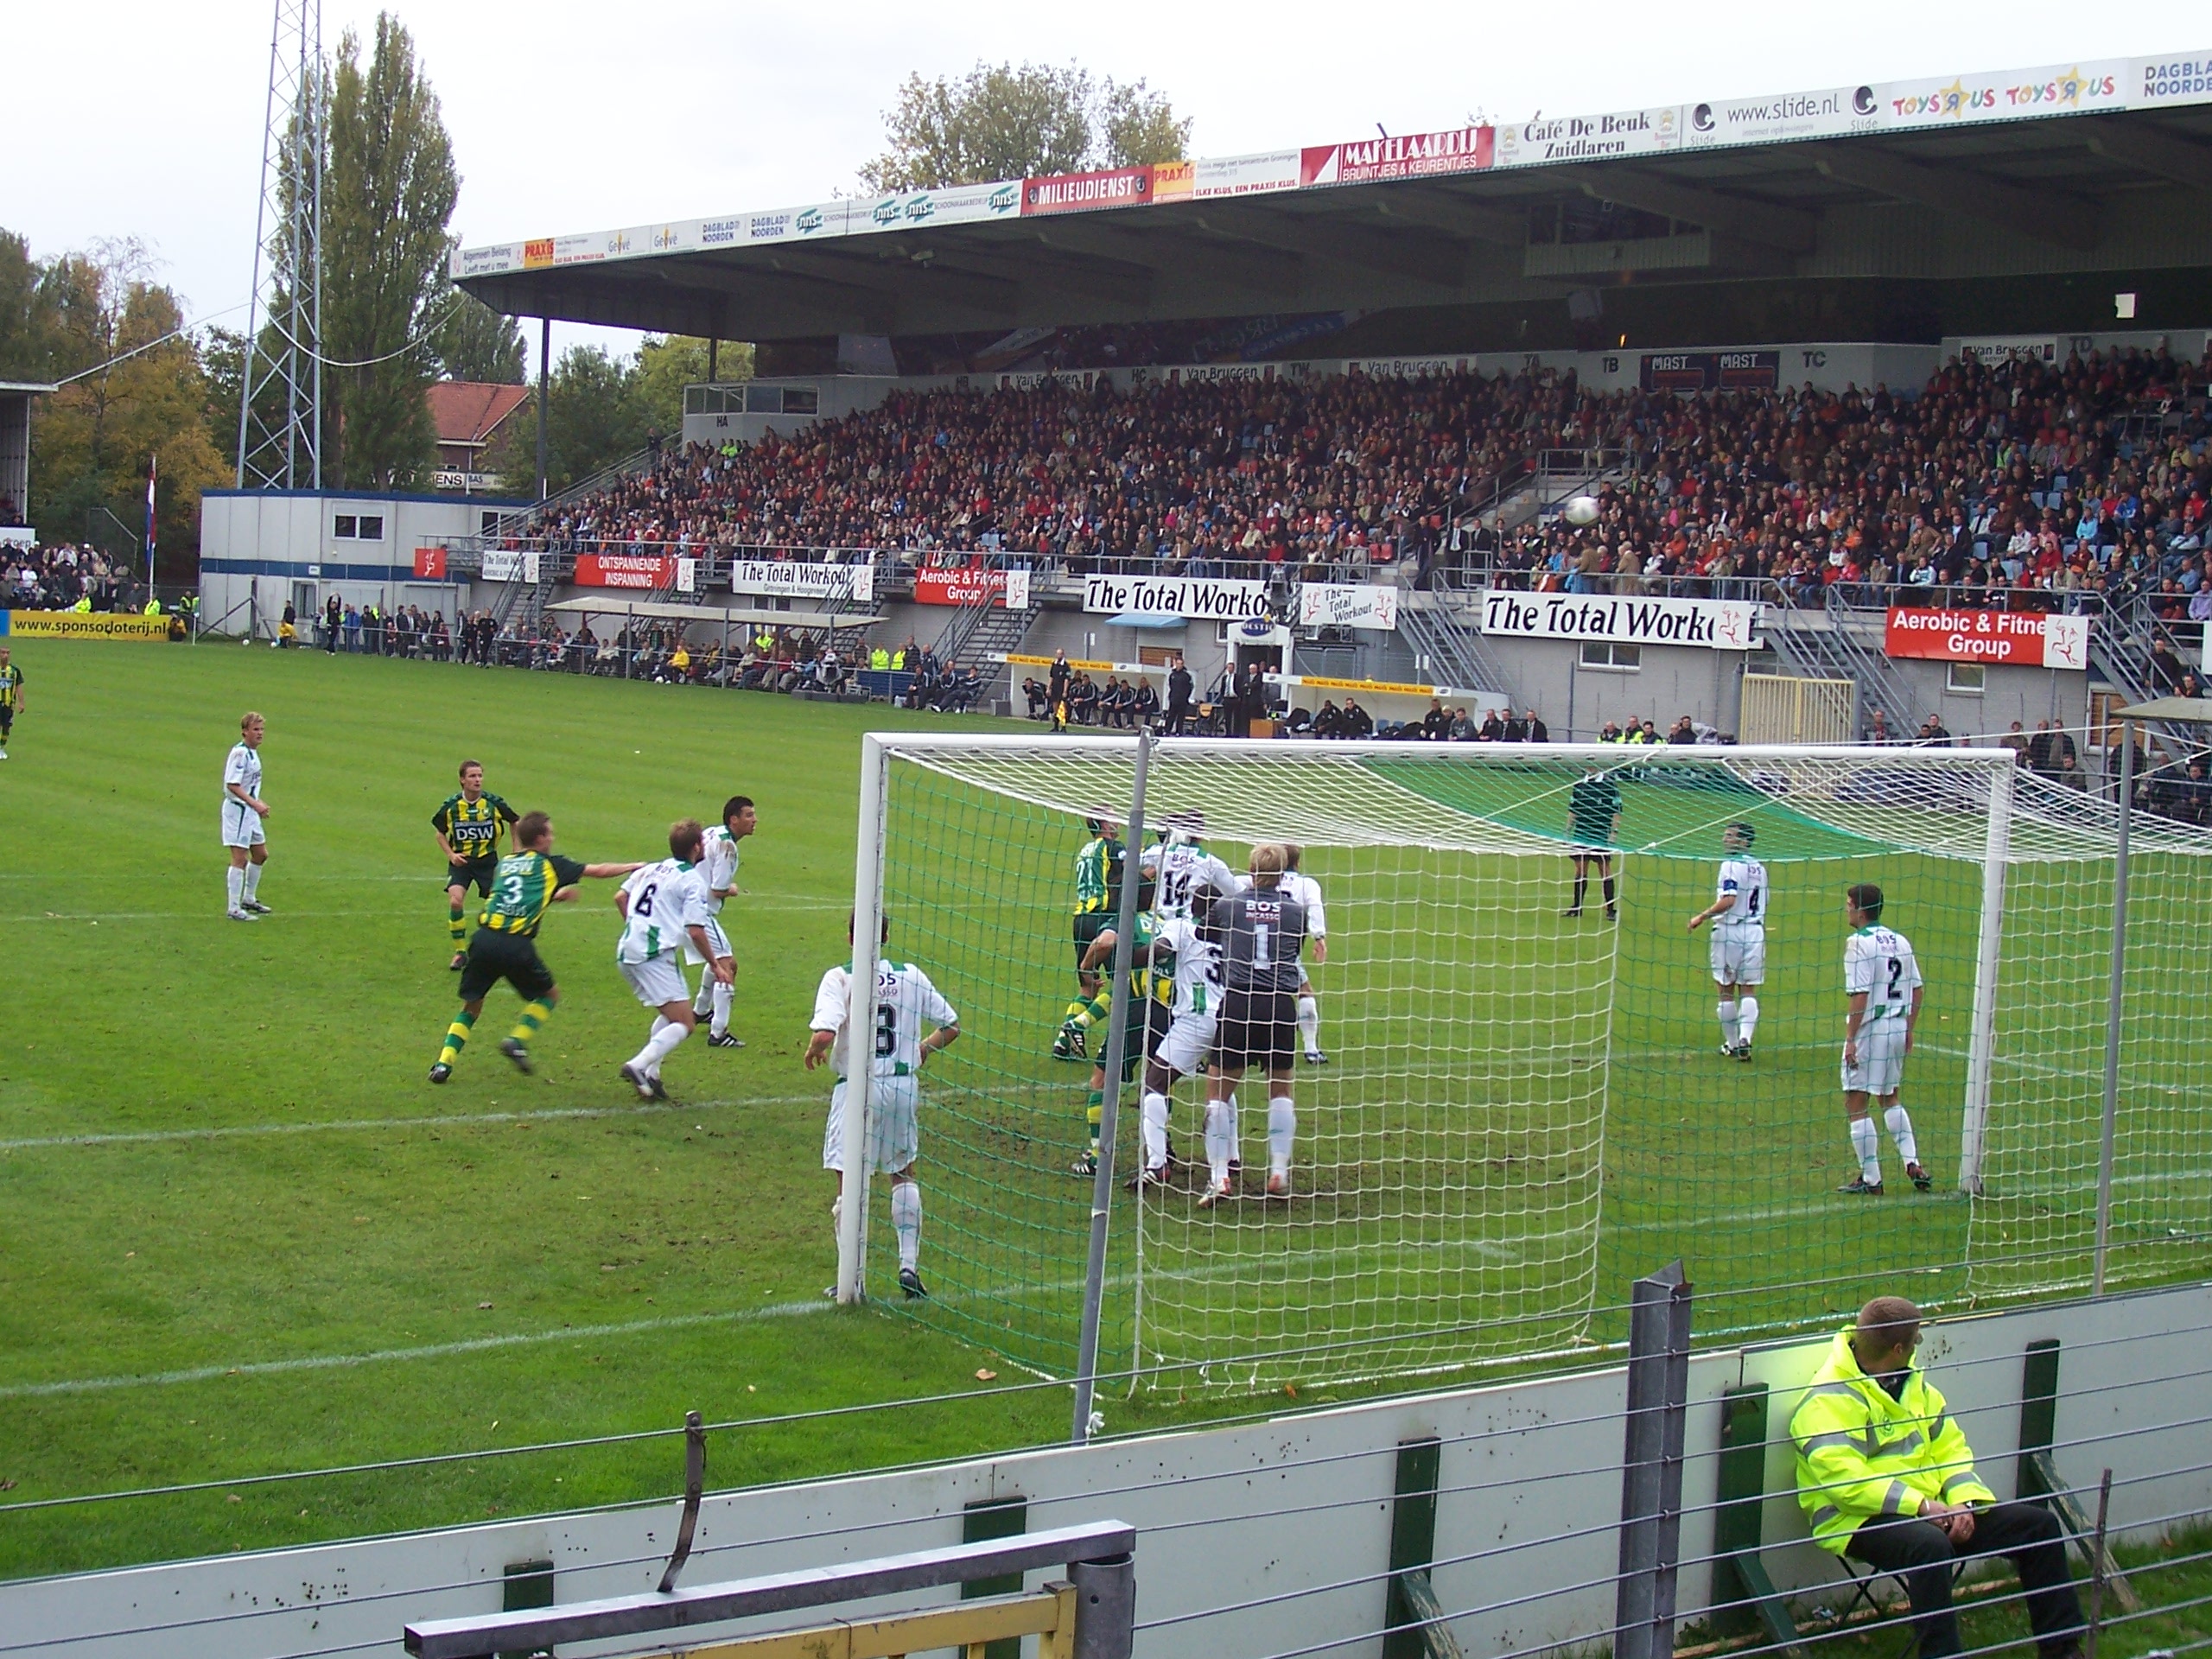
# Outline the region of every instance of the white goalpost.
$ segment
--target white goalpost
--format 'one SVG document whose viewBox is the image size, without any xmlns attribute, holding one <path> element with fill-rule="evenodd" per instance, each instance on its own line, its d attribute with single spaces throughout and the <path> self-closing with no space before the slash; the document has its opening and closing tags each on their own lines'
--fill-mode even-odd
<svg viewBox="0 0 2212 1659">
<path fill-rule="evenodd" d="M 1255 1075 L 1240 1089 L 1238 1151 L 1251 1169 L 1226 1203 L 1201 1206 L 1203 1082 L 1173 1090 L 1168 1183 L 1111 1196 L 1103 1256 L 1089 1260 L 1094 1191 L 1080 1170 L 1104 1020 L 1080 1063 L 1053 1058 L 1053 1039 L 1080 987 L 1070 903 L 1086 820 L 1127 823 L 1139 754 L 1135 737 L 874 734 L 863 739 L 853 983 L 873 983 L 880 925 L 892 957 L 920 964 L 959 1012 L 963 1035 L 920 1080 L 925 1300 L 899 1305 L 1049 1376 L 1076 1374 L 1092 1289 L 1098 1374 L 1160 1389 L 1258 1388 L 1462 1366 L 1611 1344 L 1623 1286 L 1656 1262 L 1687 1257 L 1709 1332 L 1783 1330 L 1818 1322 L 1907 1274 L 1931 1304 L 2036 1295 L 2085 1283 L 2098 1147 L 2078 1098 L 2096 1090 L 2113 842 L 2110 804 L 2018 774 L 2008 751 L 1182 740 L 1153 742 L 1145 779 L 1150 823 L 1173 821 L 1237 871 L 1259 843 L 1295 843 L 1327 899 L 1328 958 L 1307 965 L 1327 1064 L 1298 1065 L 1290 1197 L 1266 1196 L 1268 1088 Z M 1845 887 L 1874 882 L 1920 959 L 1928 996 L 1904 1090 L 1936 1191 L 1868 1199 L 1836 1192 L 1853 1169 L 1840 1094 Z M 2127 1036 L 2138 1085 L 2116 1166 L 2126 1189 L 2145 1159 L 2184 1152 L 2198 1179 L 2164 1193 L 2113 1259 L 2124 1281 L 2202 1270 L 2212 1205 L 2200 1055 L 2212 1027 L 2186 990 L 2183 953 L 2138 926 L 2152 998 Z M 1728 826 L 1748 826 L 1772 893 L 1759 1036 L 1748 1062 L 1721 1058 L 1707 943 L 1683 923 L 1707 905 Z M 2137 862 L 2212 900 L 2212 837 L 2138 824 Z M 855 1300 L 893 1269 L 874 1264 L 865 1180 L 846 1176 L 836 1292 Z M 1135 1101 L 1158 1023 L 1129 1025 L 1135 1076 L 1106 1157 L 1135 1172 Z M 844 1096 L 844 1145 L 865 1145 L 872 1090 L 857 1064 Z M 1138 1007 L 1151 988 L 1141 968 L 1122 982 Z M 1600 834 L 1586 819 L 1610 799 L 1618 819 Z"/>
</svg>

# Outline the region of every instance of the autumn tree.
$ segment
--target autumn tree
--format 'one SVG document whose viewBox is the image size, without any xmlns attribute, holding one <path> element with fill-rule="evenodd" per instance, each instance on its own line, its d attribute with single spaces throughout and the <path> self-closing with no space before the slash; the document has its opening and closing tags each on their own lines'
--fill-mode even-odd
<svg viewBox="0 0 2212 1659">
<path fill-rule="evenodd" d="M 514 385 L 524 383 L 525 346 L 516 318 L 494 310 L 457 288 L 450 289 L 443 318 L 430 335 L 430 352 L 440 376 L 447 379 Z"/>
<path fill-rule="evenodd" d="M 1077 67 L 979 63 L 958 79 L 910 75 L 885 118 L 887 149 L 861 171 L 861 183 L 871 193 L 886 194 L 1180 159 L 1187 151 L 1193 123 L 1176 118 L 1166 96 L 1151 92 L 1142 79 L 1123 85 Z"/>
</svg>

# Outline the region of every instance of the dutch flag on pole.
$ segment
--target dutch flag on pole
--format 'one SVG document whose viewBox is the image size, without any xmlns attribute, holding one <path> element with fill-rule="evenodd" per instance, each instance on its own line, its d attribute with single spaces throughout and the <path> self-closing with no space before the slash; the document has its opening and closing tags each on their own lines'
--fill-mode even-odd
<svg viewBox="0 0 2212 1659">
<path fill-rule="evenodd" d="M 149 480 L 146 496 L 145 542 L 149 594 L 154 585 L 156 537 L 156 495 L 158 459 L 156 454 L 149 455 Z"/>
</svg>

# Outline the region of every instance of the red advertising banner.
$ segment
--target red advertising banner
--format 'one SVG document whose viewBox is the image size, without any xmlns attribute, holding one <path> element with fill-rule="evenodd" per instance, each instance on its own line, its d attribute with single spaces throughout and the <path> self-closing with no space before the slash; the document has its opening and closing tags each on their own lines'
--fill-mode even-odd
<svg viewBox="0 0 2212 1659">
<path fill-rule="evenodd" d="M 677 580 L 678 562 L 674 556 L 583 555 L 577 557 L 573 580 L 575 586 L 652 590 L 670 587 Z"/>
<path fill-rule="evenodd" d="M 1886 615 L 1885 652 L 1890 657 L 2086 670 L 2090 620 L 2087 616 L 1892 607 Z"/>
<path fill-rule="evenodd" d="M 1370 181 L 1486 169 L 1494 164 L 1496 129 L 1486 125 L 1395 137 L 1380 137 L 1332 145 L 1305 148 L 1300 157 L 1300 180 L 1302 186 Z"/>
<path fill-rule="evenodd" d="M 988 592 L 1004 603 L 1005 572 L 997 570 L 926 569 L 917 572 L 914 598 L 918 603 L 955 607 L 976 601 Z"/>
<path fill-rule="evenodd" d="M 1153 167 L 1146 165 L 1024 180 L 1020 212 L 1025 215 L 1080 212 L 1145 205 L 1153 200 Z"/>
<path fill-rule="evenodd" d="M 442 547 L 416 547 L 413 555 L 413 574 L 417 579 L 440 581 L 445 577 L 447 569 L 447 550 Z"/>
</svg>

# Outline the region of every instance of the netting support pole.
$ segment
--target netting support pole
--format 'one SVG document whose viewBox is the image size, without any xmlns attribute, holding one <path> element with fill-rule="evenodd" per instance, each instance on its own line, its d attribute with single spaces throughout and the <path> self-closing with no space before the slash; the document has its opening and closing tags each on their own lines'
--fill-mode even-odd
<svg viewBox="0 0 2212 1659">
<path fill-rule="evenodd" d="M 2092 1293 L 2097 1298 L 2105 1294 L 2110 1228 L 2121 1036 L 2136 730 L 2133 721 L 2123 721 L 2119 807 L 2114 852 L 2112 941 L 2105 1049 Z"/>
<path fill-rule="evenodd" d="M 2008 764 L 1997 770 L 1990 790 L 1978 946 L 1958 1183 L 1961 1192 L 1978 1197 L 1983 1191 L 1983 1166 L 1995 1054 L 1998 982 L 2000 970 L 2011 821 L 2013 812 L 2016 771 Z"/>
<path fill-rule="evenodd" d="M 1138 735 L 1129 811 L 1125 833 L 1126 855 L 1117 900 L 1116 933 L 1097 1164 L 1095 1174 L 1084 1294 L 1072 1414 L 1071 1444 L 1084 1445 L 1090 1438 L 1096 1388 L 1100 1325 L 1114 1180 L 1117 1116 L 1122 1096 L 1127 1014 L 1148 771 L 1153 740 L 1148 731 Z"/>
<path fill-rule="evenodd" d="M 862 1243 L 869 1188 L 867 1128 L 872 1089 L 874 989 L 882 926 L 881 859 L 887 757 L 880 739 L 874 733 L 862 735 L 851 965 L 845 1036 L 849 1074 L 845 1082 L 840 1134 L 844 1155 L 838 1230 L 837 1302 L 855 1304 L 862 1295 Z"/>
</svg>

